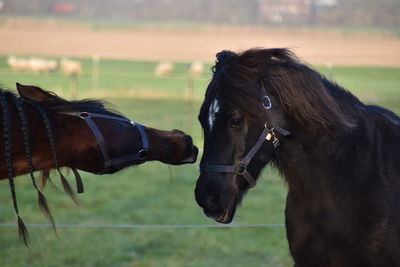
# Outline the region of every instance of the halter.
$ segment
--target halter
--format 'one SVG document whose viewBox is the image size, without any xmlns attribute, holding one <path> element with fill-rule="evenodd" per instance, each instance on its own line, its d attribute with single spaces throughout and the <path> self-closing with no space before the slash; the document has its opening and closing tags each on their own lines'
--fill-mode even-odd
<svg viewBox="0 0 400 267">
<path fill-rule="evenodd" d="M 263 91 L 262 102 L 263 107 L 267 112 L 267 119 L 263 130 L 254 146 L 250 150 L 245 157 L 237 161 L 232 165 L 200 165 L 200 172 L 234 173 L 239 176 L 242 176 L 248 183 L 251 189 L 256 185 L 256 179 L 248 172 L 247 167 L 263 144 L 265 140 L 273 143 L 274 150 L 278 147 L 280 143 L 278 138 L 275 133 L 276 130 L 279 133 L 284 136 L 290 135 L 290 132 L 283 129 L 276 125 L 270 124 L 270 120 L 269 111 L 272 107 L 272 103 L 270 98 L 266 93 L 263 83 L 261 83 L 261 87 Z"/>
<path fill-rule="evenodd" d="M 104 166 L 102 170 L 97 174 L 104 174 L 110 167 L 127 162 L 134 162 L 137 164 L 143 163 L 146 159 L 149 146 L 148 138 L 145 132 L 145 127 L 128 119 L 104 114 L 85 112 L 59 112 L 62 114 L 74 116 L 78 117 L 84 120 L 89 127 L 96 139 L 102 153 L 104 160 Z M 127 122 L 138 130 L 141 137 L 142 144 L 142 148 L 136 153 L 131 154 L 117 158 L 111 159 L 109 154 L 108 149 L 103 136 L 100 130 L 92 118 L 101 118 L 121 121 L 123 122 Z"/>
</svg>

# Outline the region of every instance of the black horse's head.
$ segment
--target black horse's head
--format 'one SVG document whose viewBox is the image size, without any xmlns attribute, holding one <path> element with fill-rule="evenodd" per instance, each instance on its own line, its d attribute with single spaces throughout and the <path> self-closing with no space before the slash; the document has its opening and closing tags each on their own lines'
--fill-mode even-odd
<svg viewBox="0 0 400 267">
<path fill-rule="evenodd" d="M 213 78 L 207 89 L 205 99 L 200 111 L 199 119 L 204 131 L 204 150 L 200 165 L 201 173 L 196 186 L 195 193 L 196 201 L 204 210 L 205 214 L 219 222 L 228 223 L 232 221 L 237 206 L 241 201 L 247 190 L 254 185 L 263 167 L 276 157 L 276 148 L 286 140 L 292 138 L 288 134 L 300 124 L 306 124 L 310 128 L 326 132 L 334 132 L 335 120 L 339 120 L 339 116 L 333 116 L 337 109 L 326 90 L 322 90 L 323 86 L 320 75 L 308 67 L 300 63 L 288 49 L 252 49 L 239 54 L 228 51 L 218 52 Z"/>
</svg>

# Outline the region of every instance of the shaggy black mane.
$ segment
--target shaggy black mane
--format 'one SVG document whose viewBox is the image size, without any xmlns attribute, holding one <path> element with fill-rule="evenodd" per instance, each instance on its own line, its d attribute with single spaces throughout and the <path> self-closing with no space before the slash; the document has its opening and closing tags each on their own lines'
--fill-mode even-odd
<svg viewBox="0 0 400 267">
<path fill-rule="evenodd" d="M 337 127 L 346 128 L 353 126 L 352 119 L 341 112 L 337 99 L 361 110 L 381 114 L 396 124 L 400 124 L 400 118 L 392 112 L 381 107 L 366 105 L 349 92 L 328 79 L 305 63 L 300 61 L 290 50 L 282 48 L 267 49 L 256 48 L 239 53 L 228 51 L 223 51 L 217 54 L 216 64 L 213 68 L 213 78 L 207 89 L 204 103 L 199 116 L 204 117 L 212 100 L 220 95 L 228 104 L 244 111 L 251 117 L 257 117 L 261 112 L 261 83 L 271 90 L 274 96 L 278 98 L 287 112 L 297 111 L 297 117 L 302 123 L 320 130 L 328 132 Z"/>
<path fill-rule="evenodd" d="M 282 107 L 287 114 L 296 114 L 295 118 L 299 123 L 317 131 L 333 133 L 335 128 L 345 129 L 353 126 L 352 120 L 342 113 L 337 103 L 324 87 L 321 74 L 302 62 L 288 49 L 265 49 L 258 48 L 248 50 L 238 54 L 230 51 L 223 51 L 217 54 L 217 60 L 215 65 L 213 78 L 206 92 L 206 98 L 200 116 L 204 115 L 212 99 L 219 96 L 228 104 L 245 112 L 252 118 L 257 118 L 262 112 L 263 108 L 260 101 L 262 96 L 261 84 L 265 87 L 269 94 L 280 101 Z"/>
<path fill-rule="evenodd" d="M 355 96 L 351 93 L 334 82 L 329 80 L 321 74 L 321 78 L 323 82 L 325 87 L 328 91 L 333 97 L 349 104 L 361 110 L 374 113 L 379 114 L 385 117 L 390 121 L 396 124 L 400 125 L 400 118 L 397 114 L 385 108 L 379 106 L 373 105 L 367 105 L 362 102 Z"/>
</svg>

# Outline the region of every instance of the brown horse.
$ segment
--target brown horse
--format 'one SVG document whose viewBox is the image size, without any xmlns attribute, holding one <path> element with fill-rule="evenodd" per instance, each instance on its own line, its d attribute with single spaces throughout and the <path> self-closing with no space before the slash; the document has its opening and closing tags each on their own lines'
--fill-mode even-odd
<svg viewBox="0 0 400 267">
<path fill-rule="evenodd" d="M 47 205 L 46 200 L 37 185 L 33 173 L 38 170 L 42 171 L 44 185 L 49 176 L 49 170 L 56 169 L 60 176 L 65 191 L 76 201 L 73 191 L 60 170 L 61 166 L 71 168 L 75 176 L 77 183 L 78 192 L 83 192 L 83 186 L 77 170 L 98 174 L 110 174 L 131 166 L 154 160 L 176 165 L 195 162 L 198 150 L 193 144 L 191 137 L 178 130 L 164 131 L 140 125 L 131 121 L 115 111 L 111 111 L 105 107 L 104 103 L 94 100 L 68 101 L 37 87 L 17 84 L 19 98 L 12 93 L 0 89 L 0 102 L 2 114 L 0 126 L 0 161 L 5 163 L 0 165 L 0 180 L 8 177 L 14 206 L 18 219 L 20 237 L 27 245 L 27 233 L 23 222 L 19 215 L 13 179 L 19 175 L 30 173 L 33 184 L 38 193 L 39 204 L 54 226 L 54 222 Z"/>
</svg>

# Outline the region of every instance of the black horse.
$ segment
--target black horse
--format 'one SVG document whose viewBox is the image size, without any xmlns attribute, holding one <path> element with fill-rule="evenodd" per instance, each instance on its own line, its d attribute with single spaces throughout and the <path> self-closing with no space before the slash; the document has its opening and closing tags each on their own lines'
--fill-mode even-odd
<svg viewBox="0 0 400 267">
<path fill-rule="evenodd" d="M 350 93 L 301 62 L 288 49 L 252 49 L 239 54 L 228 51 L 218 52 L 213 78 L 207 89 L 205 99 L 200 111 L 199 119 L 204 130 L 204 153 L 200 164 L 201 172 L 195 191 L 196 200 L 207 215 L 222 223 L 230 223 L 245 192 L 255 184 L 261 170 L 271 161 L 279 170 L 286 180 L 288 187 L 286 207 L 286 227 L 290 250 L 296 266 L 400 266 L 400 118 L 392 112 L 381 107 L 366 105 Z"/>
</svg>

